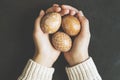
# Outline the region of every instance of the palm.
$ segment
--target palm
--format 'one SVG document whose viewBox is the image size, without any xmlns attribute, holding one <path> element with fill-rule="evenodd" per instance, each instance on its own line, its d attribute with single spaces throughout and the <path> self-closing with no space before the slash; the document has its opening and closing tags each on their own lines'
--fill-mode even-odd
<svg viewBox="0 0 120 80">
<path fill-rule="evenodd" d="M 36 19 L 35 24 L 35 26 L 33 34 L 34 43 L 35 43 L 36 54 L 40 55 L 39 54 L 42 56 L 46 56 L 46 59 L 48 59 L 48 58 L 52 60 L 52 61 L 56 61 L 56 60 L 60 54 L 60 51 L 57 50 L 53 48 L 53 47 L 50 42 L 49 37 L 50 36 L 46 33 L 45 33 L 41 30 L 40 23 L 42 17 L 40 17 L 40 16 Z M 43 12 L 43 15 L 42 16 L 45 14 Z"/>
<path fill-rule="evenodd" d="M 73 43 L 72 49 L 68 52 L 64 54 L 65 57 L 67 61 L 68 61 L 73 58 L 79 58 L 81 56 L 85 55 L 85 53 L 88 53 L 88 49 L 89 41 L 90 38 L 86 36 L 87 37 L 83 37 L 81 34 L 80 36 L 76 37 Z"/>
<path fill-rule="evenodd" d="M 38 45 L 36 45 L 38 49 L 36 49 L 41 51 L 38 51 L 42 53 L 40 54 L 45 54 L 49 55 L 58 56 L 60 52 L 61 51 L 59 51 L 54 48 L 53 47 L 51 44 L 50 40 L 49 39 L 49 35 L 47 34 L 38 32 L 36 35 L 37 35 L 35 41 L 36 39 L 37 44 Z"/>
</svg>

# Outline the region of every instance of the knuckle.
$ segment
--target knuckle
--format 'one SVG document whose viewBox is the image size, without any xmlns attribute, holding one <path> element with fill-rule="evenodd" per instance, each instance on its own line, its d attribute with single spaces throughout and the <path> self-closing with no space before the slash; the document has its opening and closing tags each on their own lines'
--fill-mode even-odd
<svg viewBox="0 0 120 80">
<path fill-rule="evenodd" d="M 56 8 L 58 7 L 54 6 L 51 8 L 53 11 L 56 11 Z"/>
<path fill-rule="evenodd" d="M 85 16 L 83 19 L 83 22 L 88 23 L 89 23 L 89 21 Z"/>
</svg>

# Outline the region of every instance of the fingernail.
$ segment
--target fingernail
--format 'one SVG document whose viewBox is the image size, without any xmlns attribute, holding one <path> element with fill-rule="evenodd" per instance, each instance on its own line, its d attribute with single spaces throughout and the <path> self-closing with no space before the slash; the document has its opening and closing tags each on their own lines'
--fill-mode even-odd
<svg viewBox="0 0 120 80">
<path fill-rule="evenodd" d="M 84 16 L 83 12 L 81 11 L 79 11 L 80 15 L 83 16 Z"/>
<path fill-rule="evenodd" d="M 61 8 L 65 9 L 65 5 L 64 4 L 60 6 L 63 7 Z"/>
<path fill-rule="evenodd" d="M 41 17 L 44 13 L 44 10 L 41 10 L 40 13 Z"/>
<path fill-rule="evenodd" d="M 58 12 L 62 10 L 61 9 L 59 6 L 57 9 Z"/>
</svg>

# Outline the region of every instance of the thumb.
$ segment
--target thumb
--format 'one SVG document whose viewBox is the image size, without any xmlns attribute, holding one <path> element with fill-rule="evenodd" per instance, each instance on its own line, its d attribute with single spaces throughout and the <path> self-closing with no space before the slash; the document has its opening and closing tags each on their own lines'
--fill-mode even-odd
<svg viewBox="0 0 120 80">
<path fill-rule="evenodd" d="M 89 22 L 88 20 L 84 15 L 82 11 L 79 11 L 77 14 L 79 20 L 81 24 L 81 31 L 79 35 L 79 36 L 83 35 L 84 36 L 90 35 Z"/>
<path fill-rule="evenodd" d="M 34 31 L 36 32 L 37 31 L 42 31 L 40 27 L 40 24 L 41 20 L 45 13 L 44 10 L 41 10 L 39 15 L 35 21 Z"/>
</svg>

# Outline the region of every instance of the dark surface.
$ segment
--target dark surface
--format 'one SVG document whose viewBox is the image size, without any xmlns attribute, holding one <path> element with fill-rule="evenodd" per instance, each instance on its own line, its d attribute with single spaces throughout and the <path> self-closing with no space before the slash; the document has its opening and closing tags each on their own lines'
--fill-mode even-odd
<svg viewBox="0 0 120 80">
<path fill-rule="evenodd" d="M 65 4 L 69 4 L 79 9 L 83 10 L 85 14 L 90 21 L 90 27 L 92 36 L 89 51 L 90 55 L 92 56 L 103 79 L 104 80 L 120 80 L 120 7 L 119 5 L 120 1 L 118 0 L 42 0 L 0 0 L 0 65 L 0 80 L 16 80 L 17 78 L 21 73 L 28 59 L 32 57 L 34 53 L 34 46 L 32 36 L 32 34 L 34 23 L 35 18 L 38 16 L 39 12 L 41 9 L 45 9 L 49 7 L 54 3 Z M 66 63 L 62 55 L 60 57 L 54 65 L 56 69 L 54 76 L 54 80 L 67 80 L 67 75 L 66 75 L 64 70 L 64 66 L 66 66 Z"/>
</svg>

